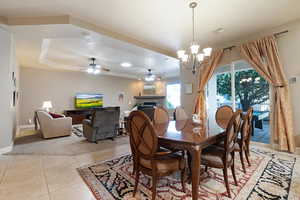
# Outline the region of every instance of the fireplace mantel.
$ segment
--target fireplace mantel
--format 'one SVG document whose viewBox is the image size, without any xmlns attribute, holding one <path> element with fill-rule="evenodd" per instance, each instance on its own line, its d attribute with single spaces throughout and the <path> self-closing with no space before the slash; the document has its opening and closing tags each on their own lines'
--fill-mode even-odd
<svg viewBox="0 0 300 200">
<path fill-rule="evenodd" d="M 160 96 L 154 95 L 156 96 L 134 96 L 135 99 L 149 99 L 147 100 L 151 99 L 149 100 L 154 99 L 152 100 L 156 99 L 158 100 L 161 99 L 165 99 L 165 96 Z"/>
</svg>

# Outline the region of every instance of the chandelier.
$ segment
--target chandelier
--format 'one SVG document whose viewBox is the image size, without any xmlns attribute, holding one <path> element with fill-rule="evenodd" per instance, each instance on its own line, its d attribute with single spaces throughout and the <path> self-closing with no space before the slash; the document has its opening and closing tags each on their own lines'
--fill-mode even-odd
<svg viewBox="0 0 300 200">
<path fill-rule="evenodd" d="M 195 40 L 195 18 L 194 11 L 197 6 L 197 3 L 195 2 L 191 2 L 189 5 L 189 6 L 192 10 L 192 14 L 193 32 L 193 39 L 190 48 L 190 50 L 178 50 L 177 53 L 178 57 L 181 61 L 184 64 L 192 66 L 192 72 L 194 75 L 196 71 L 196 67 L 201 65 L 205 58 L 206 57 L 210 56 L 212 51 L 212 48 L 209 47 L 202 49 L 202 52 L 198 51 L 200 50 L 200 46 Z"/>
</svg>

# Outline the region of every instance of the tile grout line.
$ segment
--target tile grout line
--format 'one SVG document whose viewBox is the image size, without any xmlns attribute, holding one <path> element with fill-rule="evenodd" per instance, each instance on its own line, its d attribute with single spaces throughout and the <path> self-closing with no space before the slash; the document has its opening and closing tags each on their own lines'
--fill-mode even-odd
<svg viewBox="0 0 300 200">
<path fill-rule="evenodd" d="M 47 189 L 49 200 L 51 200 L 51 197 L 49 187 L 47 178 L 44 166 L 44 157 L 46 156 L 42 156 L 42 172 L 44 177 L 44 181 L 45 179 Z"/>
</svg>

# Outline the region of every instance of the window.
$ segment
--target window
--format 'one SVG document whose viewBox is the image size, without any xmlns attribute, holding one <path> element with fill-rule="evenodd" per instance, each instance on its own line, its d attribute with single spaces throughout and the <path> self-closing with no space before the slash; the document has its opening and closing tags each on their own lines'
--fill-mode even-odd
<svg viewBox="0 0 300 200">
<path fill-rule="evenodd" d="M 174 109 L 178 106 L 180 106 L 180 95 L 181 85 L 178 83 L 174 83 L 170 84 L 167 84 L 167 108 L 170 109 Z"/>
</svg>

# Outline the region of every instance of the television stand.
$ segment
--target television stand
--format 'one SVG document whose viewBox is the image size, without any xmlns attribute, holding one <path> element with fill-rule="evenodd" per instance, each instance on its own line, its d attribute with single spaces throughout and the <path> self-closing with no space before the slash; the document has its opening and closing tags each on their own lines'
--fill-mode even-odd
<svg viewBox="0 0 300 200">
<path fill-rule="evenodd" d="M 78 124 L 82 124 L 82 121 L 85 119 L 90 119 L 90 117 L 91 117 L 93 113 L 96 109 L 75 109 L 73 110 L 65 110 L 64 113 L 65 116 L 73 118 L 72 119 L 72 123 L 73 125 Z"/>
</svg>

